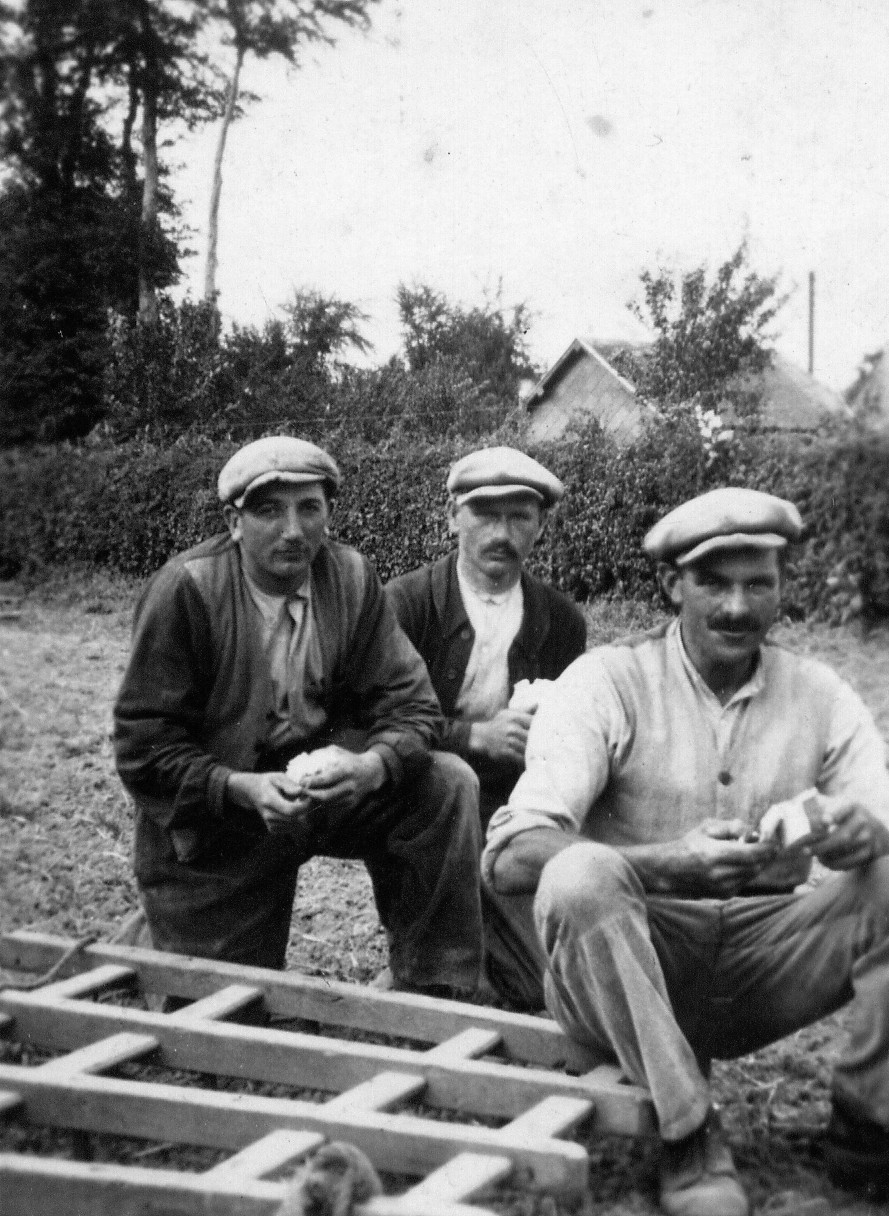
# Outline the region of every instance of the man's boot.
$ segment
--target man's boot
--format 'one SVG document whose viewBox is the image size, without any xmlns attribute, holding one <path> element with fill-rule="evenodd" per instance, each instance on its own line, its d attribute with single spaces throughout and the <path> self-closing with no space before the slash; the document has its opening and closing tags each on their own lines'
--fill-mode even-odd
<svg viewBox="0 0 889 1216">
<path fill-rule="evenodd" d="M 749 1203 L 739 1180 L 730 1151 L 723 1138 L 717 1112 L 711 1109 L 704 1123 L 695 1132 L 679 1141 L 663 1142 L 660 1164 L 660 1206 L 667 1216 L 749 1216 Z"/>
</svg>

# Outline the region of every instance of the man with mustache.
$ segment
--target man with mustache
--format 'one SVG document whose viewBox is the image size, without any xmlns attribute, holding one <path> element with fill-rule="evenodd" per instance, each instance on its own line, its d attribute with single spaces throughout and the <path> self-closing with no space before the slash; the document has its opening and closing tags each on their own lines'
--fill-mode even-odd
<svg viewBox="0 0 889 1216">
<path fill-rule="evenodd" d="M 835 1179 L 881 1189 L 889 1182 L 889 791 L 883 740 L 857 694 L 826 666 L 766 641 L 780 607 L 786 545 L 798 539 L 803 525 L 794 505 L 771 495 L 730 487 L 699 496 L 666 515 L 644 539 L 677 620 L 636 640 L 596 649 L 576 661 L 555 684 L 531 726 L 525 772 L 490 824 L 483 864 L 484 879 L 504 896 L 534 895 L 534 917 L 546 964 L 546 1004 L 565 1031 L 651 1092 L 661 1133 L 660 1201 L 671 1216 L 742 1216 L 750 1210 L 714 1111 L 708 1080 L 711 1059 L 739 1056 L 795 1031 L 854 999 L 848 1046 L 836 1066 L 825 1156 Z M 831 874 L 816 886 L 804 887 L 814 855 Z"/>
<path fill-rule="evenodd" d="M 431 754 L 442 720 L 424 665 L 399 628 L 369 561 L 327 536 L 332 501 L 342 483 L 339 469 L 327 452 L 303 440 L 277 435 L 247 445 L 234 454 L 219 473 L 218 490 L 229 530 L 170 560 L 145 588 L 136 610 L 132 654 L 114 709 L 117 768 L 136 805 L 135 872 L 152 942 L 156 948 L 253 965 L 283 968 L 299 866 L 315 854 L 363 859 L 370 873 L 396 986 L 434 994 L 472 995 L 482 959 L 477 864 L 480 842 L 474 773 L 456 757 Z"/>
<path fill-rule="evenodd" d="M 454 463 L 447 478 L 449 529 L 457 538 L 457 548 L 441 560 L 391 581 L 385 589 L 404 631 L 424 660 L 446 719 L 439 747 L 466 759 L 479 776 L 481 824 L 505 802 L 524 767 L 526 742 L 540 690 L 585 650 L 586 628 L 582 612 L 568 597 L 529 574 L 524 566 L 545 526 L 547 512 L 565 495 L 563 483 L 535 459 L 509 446 L 476 450 Z M 515 949 L 514 933 L 534 942 L 528 909 L 490 898 L 485 912 L 489 976 L 511 1004 L 540 1006 L 540 968 L 524 968 L 527 948 Z"/>
</svg>

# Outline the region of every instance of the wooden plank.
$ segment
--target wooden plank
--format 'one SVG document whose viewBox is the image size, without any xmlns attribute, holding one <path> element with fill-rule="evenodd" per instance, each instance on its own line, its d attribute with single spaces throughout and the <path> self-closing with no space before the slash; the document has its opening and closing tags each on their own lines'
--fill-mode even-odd
<svg viewBox="0 0 889 1216">
<path fill-rule="evenodd" d="M 158 1043 L 152 1036 L 128 1033 L 120 1033 L 98 1041 L 37 1066 L 40 1075 L 61 1078 L 83 1074 L 94 1074 L 109 1070 L 123 1063 L 137 1059 L 157 1049 Z"/>
<path fill-rule="evenodd" d="M 202 1145 L 237 1150 L 278 1128 L 320 1132 L 332 1138 L 349 1140 L 363 1150 L 380 1169 L 421 1176 L 461 1151 L 509 1156 L 527 1174 L 531 1187 L 578 1195 L 587 1183 L 588 1156 L 579 1144 L 513 1133 L 508 1125 L 500 1130 L 421 1118 L 411 1115 L 352 1110 L 329 1113 L 323 1105 L 258 1095 L 212 1091 L 86 1075 L 67 1077 L 63 1080 L 40 1074 L 42 1069 L 0 1064 L 0 1087 L 22 1094 L 26 1118 L 36 1123 L 101 1132 L 121 1133 L 140 1138 Z"/>
<path fill-rule="evenodd" d="M 561 1135 L 571 1130 L 592 1114 L 595 1108 L 592 1101 L 556 1096 L 551 1096 L 543 1100 L 508 1125 L 509 1132 L 514 1135 L 524 1135 L 531 1139 L 544 1138 Z"/>
<path fill-rule="evenodd" d="M 472 1026 L 423 1053 L 425 1061 L 432 1060 L 444 1061 L 456 1059 L 470 1059 L 480 1057 L 495 1049 L 501 1043 L 501 1036 L 499 1032 L 491 1029 Z"/>
<path fill-rule="evenodd" d="M 419 1095 L 426 1087 L 425 1079 L 421 1076 L 394 1072 L 381 1072 L 372 1078 L 350 1089 L 325 1103 L 325 1110 L 330 1111 L 373 1110 L 386 1110 L 400 1102 Z"/>
<path fill-rule="evenodd" d="M 154 1213 L 172 1216 L 275 1216 L 287 1188 L 283 1184 L 245 1178 L 213 1176 L 212 1172 L 189 1174 L 170 1170 L 28 1157 L 0 1152 L 0 1191 L 3 1197 L 3 1216 L 138 1216 Z M 352 1216 L 492 1216 L 487 1209 L 465 1205 L 440 1205 L 429 1199 L 413 1204 L 409 1193 L 396 1197 L 381 1196 L 355 1208 Z"/>
<path fill-rule="evenodd" d="M 14 1112 L 21 1107 L 23 1101 L 21 1095 L 15 1092 L 4 1090 L 0 1092 L 0 1116 Z"/>
<path fill-rule="evenodd" d="M 166 1016 L 176 1022 L 190 1022 L 204 1020 L 217 1020 L 224 1019 L 244 1009 L 262 999 L 264 990 L 251 985 L 229 984 L 218 991 Z"/>
<path fill-rule="evenodd" d="M 69 978 L 57 981 L 34 990 L 34 995 L 38 995 L 41 999 L 54 1001 L 63 998 L 75 998 L 85 996 L 122 982 L 133 982 L 136 978 L 136 972 L 132 967 L 116 964 L 106 964 L 77 974 Z"/>
<path fill-rule="evenodd" d="M 408 1194 L 412 1206 L 428 1201 L 444 1204 L 471 1198 L 489 1186 L 508 1178 L 512 1172 L 512 1163 L 508 1157 L 470 1153 L 460 1153 L 412 1188 Z"/>
<path fill-rule="evenodd" d="M 517 1060 L 550 1068 L 568 1067 L 581 1073 L 597 1062 L 586 1049 L 568 1039 L 553 1021 L 544 1018 L 400 993 L 383 991 L 321 979 L 106 943 L 94 943 L 66 965 L 72 974 L 85 964 L 118 963 L 138 970 L 143 989 L 198 999 L 229 983 L 251 983 L 264 990 L 267 1010 L 272 1016 L 301 1018 L 368 1032 L 402 1036 L 409 1025 L 412 1037 L 435 1045 L 474 1025 L 500 1031 L 507 1054 Z M 57 961 L 71 944 L 68 939 L 22 930 L 0 937 L 0 965 L 35 971 L 44 970 Z"/>
<path fill-rule="evenodd" d="M 159 1041 L 158 1061 L 170 1067 L 343 1092 L 383 1071 L 414 1072 L 426 1078 L 425 1099 L 430 1105 L 481 1115 L 512 1118 L 549 1093 L 593 1099 L 597 1106 L 597 1127 L 615 1134 L 644 1135 L 654 1129 L 653 1109 L 646 1092 L 626 1085 L 594 1086 L 584 1080 L 536 1068 L 519 1068 L 509 1064 L 435 1057 L 435 1052 L 393 1048 L 282 1030 L 239 1026 L 221 1022 L 183 1023 L 171 1015 L 80 1001 L 58 1001 L 50 1006 L 33 993 L 7 991 L 0 993 L 0 1008 L 15 1016 L 18 1038 L 27 1045 L 65 1051 L 122 1031 L 150 1034 Z"/>
<path fill-rule="evenodd" d="M 0 1152 L 0 1191 L 3 1197 L 2 1216 L 132 1216 L 146 1216 L 147 1212 L 170 1216 L 246 1216 L 276 1216 L 285 1188 L 280 1184 L 244 1178 L 235 1179 L 161 1169 L 49 1159 Z"/>
<path fill-rule="evenodd" d="M 303 1160 L 325 1143 L 325 1137 L 319 1133 L 277 1130 L 241 1150 L 205 1173 L 214 1178 L 231 1175 L 243 1178 L 261 1178 L 280 1169 Z"/>
</svg>

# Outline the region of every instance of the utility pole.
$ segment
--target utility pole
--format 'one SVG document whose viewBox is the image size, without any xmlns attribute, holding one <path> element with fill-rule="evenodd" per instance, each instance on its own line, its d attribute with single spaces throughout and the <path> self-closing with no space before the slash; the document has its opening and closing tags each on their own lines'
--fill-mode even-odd
<svg viewBox="0 0 889 1216">
<path fill-rule="evenodd" d="M 808 372 L 811 377 L 814 373 L 814 322 L 815 300 L 815 274 L 811 270 L 808 277 L 809 281 L 808 312 Z"/>
</svg>

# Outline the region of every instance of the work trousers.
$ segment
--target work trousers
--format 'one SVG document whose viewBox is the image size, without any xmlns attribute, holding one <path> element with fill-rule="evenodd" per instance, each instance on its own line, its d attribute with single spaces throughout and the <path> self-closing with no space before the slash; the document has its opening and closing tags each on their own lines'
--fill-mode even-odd
<svg viewBox="0 0 889 1216">
<path fill-rule="evenodd" d="M 848 1043 L 835 1068 L 833 1095 L 855 1114 L 889 1128 L 889 859 L 881 859 L 855 871 L 833 874 L 814 889 L 783 895 L 689 900 L 647 895 L 631 866 L 613 849 L 594 843 L 577 843 L 556 856 L 544 867 L 534 905 L 537 933 L 547 962 L 544 983 L 547 1008 L 567 1033 L 602 1058 L 616 1061 L 629 1080 L 650 1089 L 663 1139 L 678 1140 L 701 1124 L 711 1100 L 706 1076 L 711 1058 L 730 1058 L 751 1052 L 854 1002 Z"/>
<path fill-rule="evenodd" d="M 315 855 L 362 859 L 370 875 L 378 912 L 389 941 L 390 965 L 397 987 L 422 988 L 440 985 L 470 994 L 476 988 L 481 964 L 481 921 L 478 864 L 480 845 L 477 780 L 470 768 L 456 756 L 436 752 L 423 772 L 404 781 L 396 790 L 377 793 L 349 811 L 318 811 L 310 829 L 298 838 L 285 833 L 223 833 L 208 851 L 186 865 L 177 861 L 172 849 L 153 848 L 151 862 L 136 876 L 154 948 L 239 963 L 281 969 L 284 965 L 300 865 Z"/>
</svg>

